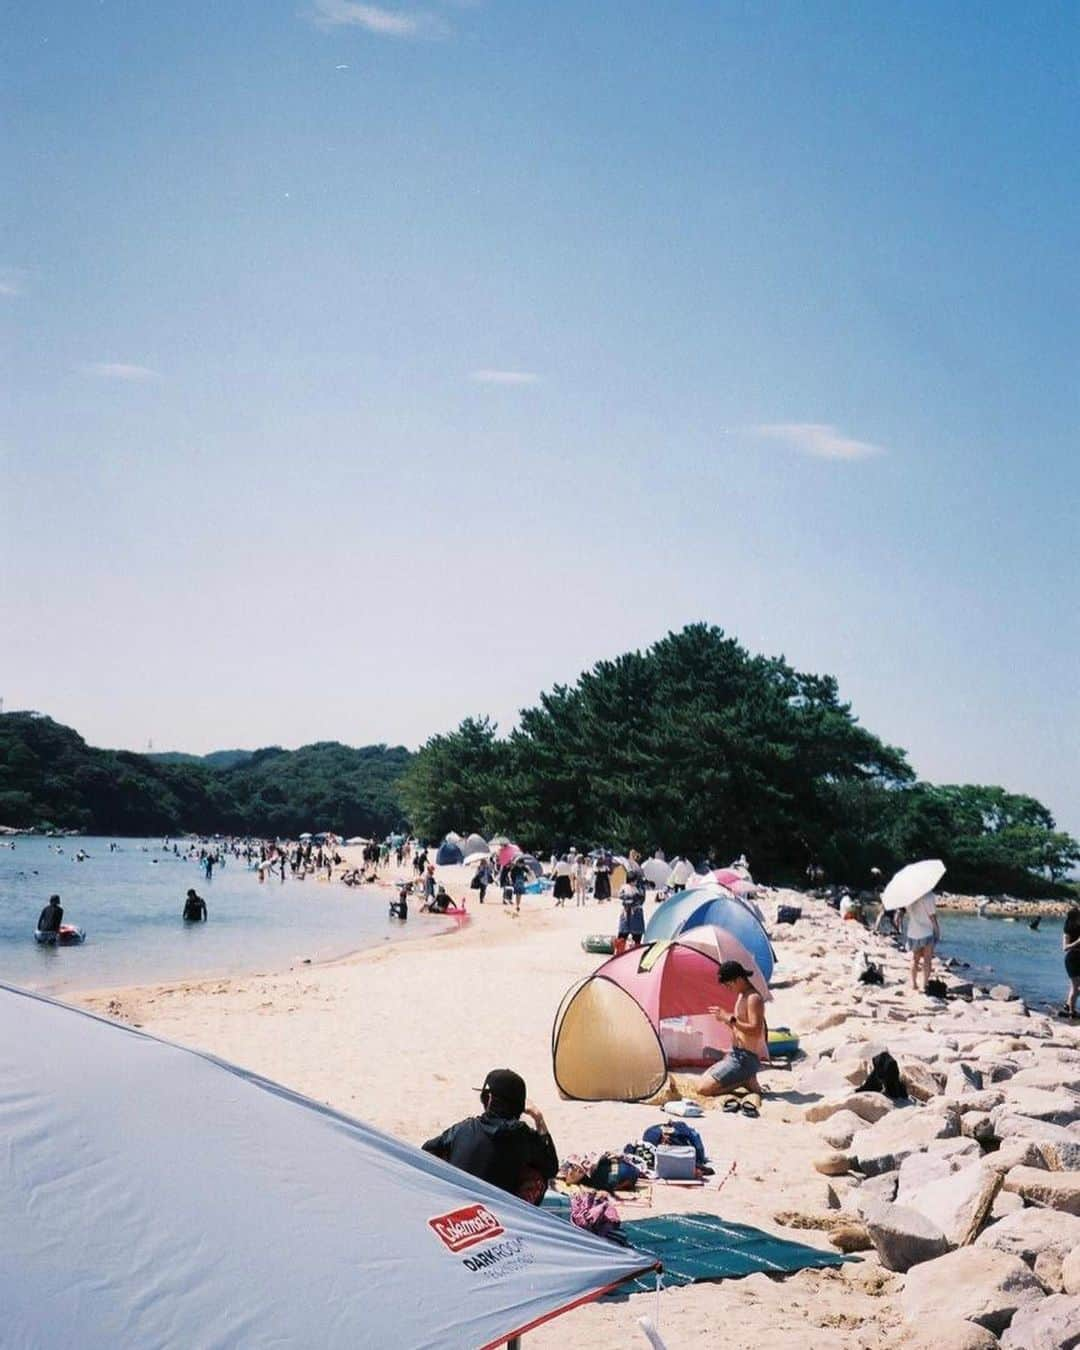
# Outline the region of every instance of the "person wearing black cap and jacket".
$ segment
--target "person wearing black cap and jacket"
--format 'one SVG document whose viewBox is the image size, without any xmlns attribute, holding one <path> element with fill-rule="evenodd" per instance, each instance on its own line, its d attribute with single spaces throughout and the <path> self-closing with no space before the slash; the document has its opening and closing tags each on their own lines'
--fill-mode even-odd
<svg viewBox="0 0 1080 1350">
<path fill-rule="evenodd" d="M 511 1069 L 496 1069 L 488 1073 L 480 1090 L 483 1113 L 458 1122 L 423 1144 L 423 1149 L 460 1169 L 539 1206 L 549 1182 L 558 1170 L 557 1152 L 540 1111 L 527 1101 L 525 1081 Z M 532 1127 L 519 1118 L 524 1114 L 532 1119 Z"/>
</svg>

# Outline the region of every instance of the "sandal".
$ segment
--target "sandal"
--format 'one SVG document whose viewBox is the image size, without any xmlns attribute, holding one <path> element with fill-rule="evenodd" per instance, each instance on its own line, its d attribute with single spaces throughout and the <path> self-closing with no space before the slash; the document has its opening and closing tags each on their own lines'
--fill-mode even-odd
<svg viewBox="0 0 1080 1350">
<path fill-rule="evenodd" d="M 726 1113 L 732 1114 L 737 1113 L 740 1109 L 741 1103 L 739 1098 L 733 1095 L 730 1095 L 724 1099 L 722 1110 Z"/>
<path fill-rule="evenodd" d="M 761 1099 L 758 1093 L 748 1093 L 743 1100 L 741 1104 L 742 1113 L 748 1117 L 753 1118 L 757 1118 L 760 1114 Z"/>
</svg>

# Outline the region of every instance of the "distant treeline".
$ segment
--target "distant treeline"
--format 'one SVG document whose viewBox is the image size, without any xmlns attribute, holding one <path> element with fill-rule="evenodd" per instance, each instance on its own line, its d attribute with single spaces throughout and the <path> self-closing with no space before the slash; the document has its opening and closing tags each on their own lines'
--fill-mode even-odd
<svg viewBox="0 0 1080 1350">
<path fill-rule="evenodd" d="M 885 744 L 858 723 L 832 677 L 802 674 L 779 658 L 755 657 L 717 628 L 700 624 L 669 635 L 648 650 L 601 662 L 571 686 L 557 686 L 521 715 L 519 728 L 503 739 L 488 718 L 467 719 L 452 733 L 431 737 L 408 767 L 400 784 L 401 799 L 414 828 L 434 839 L 451 830 L 504 831 L 536 850 L 602 843 L 726 863 L 745 851 L 757 876 L 773 880 L 804 880 L 808 866 L 818 864 L 829 879 L 868 886 L 875 866 L 885 874 L 918 857 L 942 857 L 948 864 L 947 886 L 958 892 L 1052 894 L 1080 859 L 1080 846 L 1036 799 L 991 786 L 936 785 L 916 781 L 903 750 Z"/>
<path fill-rule="evenodd" d="M 406 824 L 395 786 L 412 757 L 404 747 L 371 746 L 355 749 L 335 742 L 317 743 L 291 752 L 275 747 L 252 752 L 222 751 L 202 758 L 174 753 L 151 755 L 92 748 L 73 730 L 38 714 L 21 712 L 0 716 L 0 825 L 69 828 L 100 834 L 149 835 L 195 831 L 294 837 L 303 830 L 330 829 L 377 838 Z"/>
<path fill-rule="evenodd" d="M 203 758 L 176 753 L 154 756 L 90 748 L 74 731 L 33 713 L 0 716 L 0 824 L 154 835 L 184 830 L 294 836 L 306 828 L 376 836 L 406 826 L 435 841 L 451 830 L 505 833 L 537 851 L 601 844 L 726 863 L 743 851 L 762 879 L 801 881 L 815 864 L 832 880 L 868 886 L 875 866 L 885 874 L 918 857 L 942 857 L 948 865 L 947 888 L 971 893 L 1053 894 L 1080 860 L 1080 846 L 1037 800 L 992 786 L 938 785 L 916 781 L 903 750 L 885 744 L 856 721 L 832 677 L 799 673 L 782 658 L 755 657 L 717 628 L 700 624 L 669 635 L 647 650 L 599 663 L 572 686 L 557 686 L 522 714 L 517 730 L 503 738 L 487 717 L 466 719 L 455 731 L 430 738 L 417 754 L 383 745 L 354 749 L 330 741 L 295 750 L 221 751 Z"/>
</svg>

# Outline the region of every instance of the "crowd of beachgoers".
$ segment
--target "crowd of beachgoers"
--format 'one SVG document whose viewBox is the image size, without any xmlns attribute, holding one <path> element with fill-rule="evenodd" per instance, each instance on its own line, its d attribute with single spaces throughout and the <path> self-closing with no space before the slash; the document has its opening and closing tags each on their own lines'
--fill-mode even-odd
<svg viewBox="0 0 1080 1350">
<path fill-rule="evenodd" d="M 82 1001 L 115 1017 L 225 1056 L 461 1164 L 471 1156 L 448 1122 L 483 1118 L 469 1089 L 501 1062 L 521 1079 L 520 1129 L 547 1134 L 558 1168 L 542 1161 L 540 1175 L 598 1232 L 649 1215 L 705 1213 L 855 1259 L 838 1266 L 669 1289 L 661 1302 L 662 1327 L 671 1346 L 707 1343 L 720 1317 L 741 1330 L 733 1344 L 781 1347 L 812 1331 L 815 1346 L 1066 1347 L 1080 1322 L 1080 1027 L 1030 1008 L 1007 986 L 984 986 L 934 957 L 935 913 L 894 926 L 872 879 L 862 896 L 818 885 L 795 891 L 756 882 L 744 857 L 725 867 L 597 850 L 549 854 L 543 861 L 506 840 L 451 840 L 430 847 L 404 836 L 376 841 L 314 835 L 286 843 L 243 840 L 161 841 L 198 866 L 246 866 L 265 884 L 303 879 L 357 884 L 361 904 L 374 886 L 424 907 L 443 894 L 451 912 L 469 915 L 454 934 L 377 947 L 338 962 L 268 974 L 87 994 Z M 762 926 L 776 961 L 763 1000 L 768 1029 L 791 1028 L 788 1054 L 761 1058 L 751 1087 L 702 1084 L 711 1067 L 672 1068 L 652 1098 L 581 1100 L 561 1091 L 550 1028 L 566 995 L 608 962 L 631 960 L 655 916 L 682 903 L 688 888 L 728 897 Z M 594 1305 L 529 1338 L 538 1347 L 633 1343 L 638 1302 Z M 715 980 L 717 1009 L 732 1033 L 719 1039 L 720 1064 L 755 1027 L 756 978 L 727 990 Z M 698 1149 L 685 1179 L 658 1175 L 653 1138 Z M 754 978 L 757 964 L 745 955 L 738 964 Z M 715 954 L 717 976 L 728 949 L 721 941 Z"/>
</svg>

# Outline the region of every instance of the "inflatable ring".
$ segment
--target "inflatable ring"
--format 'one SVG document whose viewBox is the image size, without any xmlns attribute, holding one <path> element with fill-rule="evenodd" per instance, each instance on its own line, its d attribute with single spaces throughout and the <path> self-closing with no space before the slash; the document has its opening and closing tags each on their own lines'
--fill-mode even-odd
<svg viewBox="0 0 1080 1350">
<path fill-rule="evenodd" d="M 800 1038 L 787 1027 L 777 1027 L 768 1032 L 768 1050 L 771 1059 L 786 1058 L 790 1059 L 799 1053 Z"/>
<path fill-rule="evenodd" d="M 594 934 L 582 937 L 581 944 L 583 950 L 589 953 L 611 955 L 614 951 L 614 940 L 611 936 L 602 934 Z"/>
</svg>

